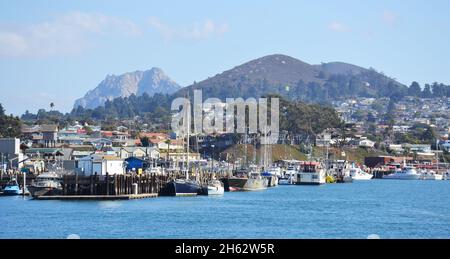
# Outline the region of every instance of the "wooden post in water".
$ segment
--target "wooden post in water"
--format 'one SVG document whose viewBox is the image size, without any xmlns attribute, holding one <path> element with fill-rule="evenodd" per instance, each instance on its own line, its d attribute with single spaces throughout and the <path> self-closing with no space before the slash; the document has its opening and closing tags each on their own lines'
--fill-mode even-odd
<svg viewBox="0 0 450 259">
<path fill-rule="evenodd" d="M 90 193 L 89 191 L 90 195 L 93 195 L 93 175 L 90 175 Z"/>
<path fill-rule="evenodd" d="M 109 175 L 107 171 L 106 174 L 106 195 L 109 195 Z"/>
<path fill-rule="evenodd" d="M 25 196 L 26 194 L 26 174 L 27 173 L 23 172 L 23 182 L 22 195 Z"/>
<path fill-rule="evenodd" d="M 63 180 L 64 195 L 67 195 L 67 175 L 64 175 Z"/>
<path fill-rule="evenodd" d="M 75 195 L 78 195 L 78 174 L 75 174 Z"/>
<path fill-rule="evenodd" d="M 118 185 L 117 187 L 117 174 L 115 174 L 113 178 L 114 184 L 114 195 L 117 195 L 118 190 L 117 189 Z"/>
</svg>

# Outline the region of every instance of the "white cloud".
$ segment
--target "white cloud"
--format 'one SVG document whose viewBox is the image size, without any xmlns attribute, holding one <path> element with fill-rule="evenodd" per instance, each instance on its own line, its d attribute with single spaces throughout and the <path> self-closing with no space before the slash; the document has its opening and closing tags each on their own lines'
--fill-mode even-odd
<svg viewBox="0 0 450 259">
<path fill-rule="evenodd" d="M 217 23 L 211 20 L 207 20 L 202 23 L 196 23 L 188 25 L 178 26 L 173 26 L 162 22 L 156 17 L 150 17 L 148 20 L 148 24 L 154 29 L 159 32 L 165 41 L 170 41 L 175 39 L 194 40 L 200 40 L 207 39 L 214 36 L 219 36 L 229 31 L 229 26 L 225 23 Z"/>
<path fill-rule="evenodd" d="M 383 22 L 388 25 L 392 25 L 391 26 L 396 24 L 398 19 L 397 15 L 391 11 L 384 11 L 382 18 Z"/>
<path fill-rule="evenodd" d="M 333 21 L 328 24 L 328 29 L 334 32 L 340 32 L 338 33 L 348 32 L 350 31 L 350 27 L 349 27 L 343 23 L 337 22 L 338 21 Z"/>
<path fill-rule="evenodd" d="M 0 56 L 25 57 L 64 55 L 70 55 L 77 54 L 81 52 L 91 45 L 89 38 L 93 35 L 104 34 L 118 32 L 133 35 L 137 35 L 141 34 L 140 28 L 132 22 L 127 20 L 102 14 L 95 13 L 72 12 L 67 14 L 57 17 L 52 21 L 39 23 L 15 28 L 0 28 Z"/>
</svg>

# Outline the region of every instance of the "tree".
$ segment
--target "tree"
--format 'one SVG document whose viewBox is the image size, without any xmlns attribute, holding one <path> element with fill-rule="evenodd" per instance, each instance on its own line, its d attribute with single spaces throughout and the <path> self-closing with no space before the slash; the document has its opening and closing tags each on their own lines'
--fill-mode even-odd
<svg viewBox="0 0 450 259">
<path fill-rule="evenodd" d="M 8 116 L 5 113 L 5 111 L 2 105 L 0 103 L 0 137 L 19 137 L 21 134 L 21 128 L 22 124 L 19 118 L 12 115 Z"/>
<path fill-rule="evenodd" d="M 54 106 L 55 106 L 53 102 L 51 102 L 50 105 L 51 110 L 53 110 Z"/>
<path fill-rule="evenodd" d="M 418 82 L 414 81 L 411 85 L 408 90 L 408 93 L 410 96 L 414 96 L 419 97 L 421 95 L 421 91 L 422 91 L 420 86 Z"/>
<path fill-rule="evenodd" d="M 426 84 L 423 90 L 422 95 L 423 98 L 430 98 L 432 97 L 431 86 L 428 84 Z"/>
<path fill-rule="evenodd" d="M 87 135 L 91 135 L 93 132 L 92 128 L 88 126 L 84 126 L 83 128 L 86 132 Z"/>
<path fill-rule="evenodd" d="M 5 115 L 5 111 L 1 103 L 0 104 L 0 116 L 4 116 Z"/>
</svg>

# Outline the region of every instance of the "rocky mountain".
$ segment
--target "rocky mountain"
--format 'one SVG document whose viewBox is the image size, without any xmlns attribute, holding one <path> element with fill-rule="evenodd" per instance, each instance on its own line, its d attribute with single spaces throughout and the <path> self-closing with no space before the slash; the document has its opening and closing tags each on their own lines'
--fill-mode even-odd
<svg viewBox="0 0 450 259">
<path fill-rule="evenodd" d="M 104 105 L 106 100 L 111 100 L 118 97 L 127 97 L 133 94 L 138 96 L 146 93 L 150 96 L 152 96 L 156 93 L 171 94 L 175 92 L 182 87 L 172 80 L 159 68 L 153 68 L 146 71 L 137 71 L 123 74 L 118 76 L 114 75 L 109 75 L 94 89 L 87 92 L 85 96 L 75 101 L 74 108 L 81 106 L 84 108 L 88 108 L 92 109 Z"/>
<path fill-rule="evenodd" d="M 323 63 L 319 65 L 312 65 L 289 56 L 276 54 L 258 58 L 200 82 L 179 90 L 175 96 L 185 96 L 187 90 L 202 89 L 204 98 L 213 97 L 223 98 L 230 97 L 258 97 L 268 94 L 279 94 L 289 98 L 317 102 L 332 100 L 337 97 L 348 96 L 357 96 L 378 97 L 399 94 L 408 88 L 404 85 L 372 69 L 367 69 L 357 66 L 341 62 Z"/>
</svg>

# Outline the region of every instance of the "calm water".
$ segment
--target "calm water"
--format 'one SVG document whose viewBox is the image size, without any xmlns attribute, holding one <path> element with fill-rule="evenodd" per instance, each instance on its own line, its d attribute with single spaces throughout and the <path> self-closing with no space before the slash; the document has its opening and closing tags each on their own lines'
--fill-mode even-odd
<svg viewBox="0 0 450 259">
<path fill-rule="evenodd" d="M 14 197 L 0 197 L 0 238 L 65 238 L 73 233 L 83 238 L 365 238 L 373 233 L 383 238 L 450 238 L 450 181 L 412 181 L 374 180 L 369 182 L 356 182 L 352 184 L 339 184 L 320 186 L 281 186 L 260 192 L 234 193 L 227 193 L 222 197 L 173 197 L 125 201 L 39 201 Z"/>
</svg>

